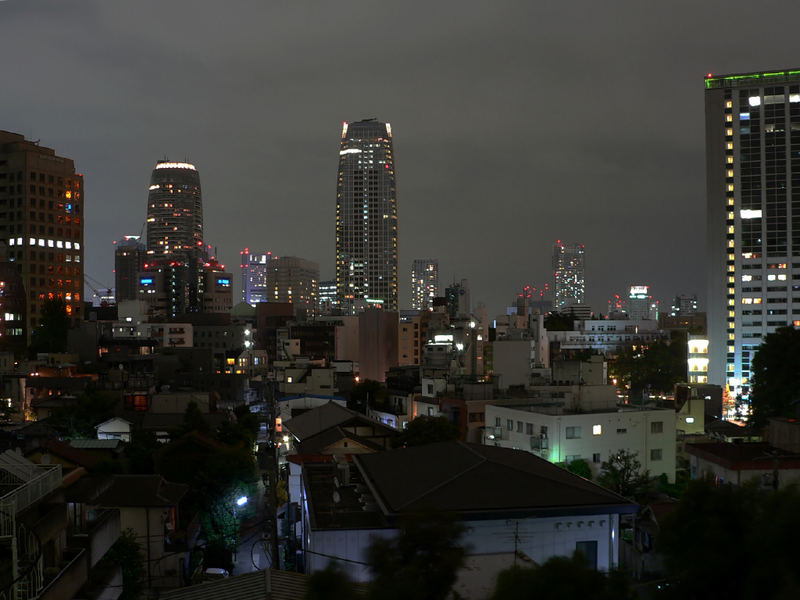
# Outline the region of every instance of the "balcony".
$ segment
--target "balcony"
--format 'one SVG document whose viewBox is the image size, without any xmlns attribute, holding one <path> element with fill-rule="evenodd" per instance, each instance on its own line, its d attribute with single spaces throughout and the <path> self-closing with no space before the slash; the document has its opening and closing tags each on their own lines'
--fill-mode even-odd
<svg viewBox="0 0 800 600">
<path fill-rule="evenodd" d="M 88 553 L 89 568 L 93 568 L 119 538 L 121 529 L 120 520 L 120 514 L 118 509 L 99 510 L 93 519 L 89 520 L 81 528 L 72 530 L 69 544 L 86 549 Z"/>
</svg>

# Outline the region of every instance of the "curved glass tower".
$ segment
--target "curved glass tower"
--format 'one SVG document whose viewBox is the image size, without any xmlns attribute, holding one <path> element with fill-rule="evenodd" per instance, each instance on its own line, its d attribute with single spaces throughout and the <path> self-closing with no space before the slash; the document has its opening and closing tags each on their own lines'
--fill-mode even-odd
<svg viewBox="0 0 800 600">
<path fill-rule="evenodd" d="M 203 220 L 201 190 L 198 171 L 193 164 L 179 162 L 159 161 L 152 172 L 149 189 L 147 217 L 147 254 L 150 259 L 188 260 L 190 256 L 196 256 L 203 253 Z"/>
<path fill-rule="evenodd" d="M 396 182 L 391 129 L 390 124 L 369 119 L 352 123 L 344 122 L 340 147 L 337 193 L 336 232 L 336 280 L 337 296 L 343 311 L 352 314 L 368 306 L 380 307 L 393 311 L 397 311 L 397 211 Z"/>
</svg>

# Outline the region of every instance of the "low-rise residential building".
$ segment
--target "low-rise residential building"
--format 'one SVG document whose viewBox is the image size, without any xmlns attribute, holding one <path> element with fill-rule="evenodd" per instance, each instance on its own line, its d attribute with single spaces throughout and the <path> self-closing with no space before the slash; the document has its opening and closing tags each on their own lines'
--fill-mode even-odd
<svg viewBox="0 0 800 600">
<path fill-rule="evenodd" d="M 668 340 L 668 334 L 658 328 L 658 324 L 656 320 L 644 319 L 640 320 L 588 320 L 576 321 L 572 331 L 548 331 L 547 334 L 551 347 L 557 347 L 560 351 L 583 350 L 589 350 L 607 355 L 616 354 L 633 345 L 647 344 Z"/>
<path fill-rule="evenodd" d="M 528 451 L 554 463 L 559 463 L 582 459 L 588 463 L 595 474 L 599 473 L 602 463 L 621 450 L 636 453 L 643 467 L 653 475 L 666 474 L 670 482 L 674 482 L 676 465 L 676 417 L 673 409 L 645 408 L 597 402 L 593 404 L 570 403 L 570 398 L 546 398 L 513 399 L 494 402 L 485 406 L 485 444 Z M 580 386 L 581 391 L 593 386 Z"/>
<path fill-rule="evenodd" d="M 686 451 L 689 457 L 690 471 L 692 479 L 712 477 L 718 485 L 726 483 L 736 485 L 754 482 L 766 489 L 778 489 L 794 484 L 800 483 L 800 454 L 779 449 L 766 442 L 735 443 L 713 442 L 709 443 L 686 444 Z"/>
<path fill-rule="evenodd" d="M 454 441 L 354 456 L 346 477 L 340 477 L 340 466 L 322 463 L 306 464 L 303 473 L 304 500 L 301 505 L 306 535 L 302 545 L 308 573 L 324 569 L 335 556 L 352 579 L 365 582 L 371 576 L 365 564 L 366 550 L 375 537 L 397 536 L 397 520 L 404 515 L 433 510 L 454 515 L 466 528 L 462 543 L 480 555 L 518 552 L 541 564 L 554 556 L 569 556 L 578 549 L 584 554 L 593 568 L 605 571 L 618 565 L 620 515 L 634 513 L 638 506 L 615 494 L 526 452 Z"/>
</svg>

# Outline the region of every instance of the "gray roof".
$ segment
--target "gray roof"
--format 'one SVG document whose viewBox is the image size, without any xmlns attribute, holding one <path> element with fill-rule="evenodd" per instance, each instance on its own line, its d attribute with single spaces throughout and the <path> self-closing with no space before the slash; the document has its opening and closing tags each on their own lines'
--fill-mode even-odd
<svg viewBox="0 0 800 600">
<path fill-rule="evenodd" d="M 387 515 L 408 512 L 432 510 L 454 512 L 462 515 L 491 518 L 499 515 L 541 516 L 550 515 L 636 512 L 637 505 L 622 497 L 528 452 L 454 441 L 432 444 L 372 454 L 355 455 L 354 460 Z"/>
<path fill-rule="evenodd" d="M 189 489 L 189 485 L 168 482 L 159 475 L 115 475 L 110 486 L 96 499 L 99 506 L 115 507 L 156 506 L 176 506 Z"/>
<path fill-rule="evenodd" d="M 161 600 L 300 600 L 305 596 L 308 576 L 295 572 L 267 569 L 164 592 L 160 596 Z"/>
<path fill-rule="evenodd" d="M 73 447 L 88 450 L 115 450 L 123 443 L 118 439 L 71 439 L 66 441 Z"/>
<path fill-rule="evenodd" d="M 366 422 L 373 423 L 385 427 L 385 425 L 371 419 L 356 411 L 351 410 L 335 402 L 331 401 L 325 404 L 307 411 L 287 421 L 284 426 L 291 431 L 294 436 L 301 441 L 326 430 L 355 419 L 361 419 Z"/>
</svg>

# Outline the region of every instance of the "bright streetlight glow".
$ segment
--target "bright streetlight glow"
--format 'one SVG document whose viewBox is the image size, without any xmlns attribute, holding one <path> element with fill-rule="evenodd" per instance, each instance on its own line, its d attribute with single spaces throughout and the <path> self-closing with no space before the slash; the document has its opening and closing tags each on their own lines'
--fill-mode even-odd
<svg viewBox="0 0 800 600">
<path fill-rule="evenodd" d="M 237 506 L 242 506 L 246 504 L 248 500 L 249 499 L 245 496 L 241 496 L 243 497 L 239 497 L 236 501 Z"/>
</svg>

